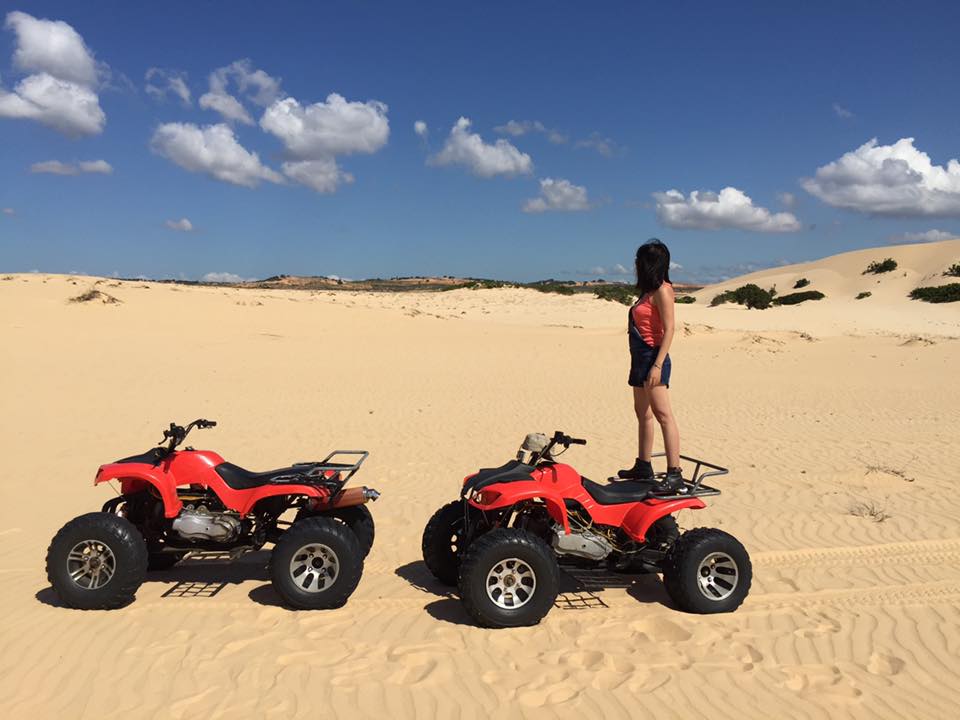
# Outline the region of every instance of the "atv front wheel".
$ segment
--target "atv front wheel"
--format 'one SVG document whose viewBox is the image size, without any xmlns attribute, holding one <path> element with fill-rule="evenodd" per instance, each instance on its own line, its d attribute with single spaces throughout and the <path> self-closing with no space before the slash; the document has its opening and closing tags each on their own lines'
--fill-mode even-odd
<svg viewBox="0 0 960 720">
<path fill-rule="evenodd" d="M 547 544 L 534 534 L 522 530 L 498 528 L 480 537 L 468 548 L 460 568 L 459 589 L 461 599 L 468 614 L 482 627 L 499 628 L 535 625 L 544 617 L 553 605 L 559 591 L 559 568 L 553 552 Z"/>
<path fill-rule="evenodd" d="M 422 536 L 422 555 L 427 568 L 442 583 L 452 586 L 457 584 L 462 549 L 460 545 L 463 539 L 464 519 L 464 509 L 462 501 L 454 501 L 438 509 L 427 523 Z"/>
<path fill-rule="evenodd" d="M 730 612 L 738 608 L 748 594 L 752 579 L 752 568 L 748 553 L 740 542 L 726 532 L 710 528 L 698 528 L 684 533 L 674 545 L 664 564 L 663 580 L 667 592 L 680 608 L 687 612 L 702 614 Z"/>
<path fill-rule="evenodd" d="M 47 577 L 60 599 L 69 607 L 80 609 L 112 609 L 121 607 L 132 601 L 137 590 L 145 579 L 148 563 L 147 546 L 141 534 L 131 522 L 118 515 L 102 512 L 92 512 L 71 520 L 54 537 L 48 549 L 46 560 Z"/>
<path fill-rule="evenodd" d="M 274 589 L 288 605 L 298 609 L 324 609 L 341 607 L 358 586 L 363 568 L 363 553 L 359 540 L 352 530 L 331 517 L 315 516 L 296 521 L 278 540 L 271 555 L 270 572 Z"/>
</svg>

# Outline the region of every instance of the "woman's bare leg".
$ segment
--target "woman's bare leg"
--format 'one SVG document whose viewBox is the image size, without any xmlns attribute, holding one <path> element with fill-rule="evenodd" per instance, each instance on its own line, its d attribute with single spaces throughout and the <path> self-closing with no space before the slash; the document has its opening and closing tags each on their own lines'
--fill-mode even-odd
<svg viewBox="0 0 960 720">
<path fill-rule="evenodd" d="M 646 389 L 642 387 L 633 387 L 635 413 L 638 420 L 638 457 L 642 460 L 650 462 L 653 446 L 655 428 L 654 423 L 654 415 L 648 399 Z"/>
<path fill-rule="evenodd" d="M 680 442 L 678 426 L 672 411 L 668 388 L 663 385 L 651 387 L 644 387 L 650 409 L 661 427 L 668 464 L 668 468 L 680 467 Z"/>
</svg>

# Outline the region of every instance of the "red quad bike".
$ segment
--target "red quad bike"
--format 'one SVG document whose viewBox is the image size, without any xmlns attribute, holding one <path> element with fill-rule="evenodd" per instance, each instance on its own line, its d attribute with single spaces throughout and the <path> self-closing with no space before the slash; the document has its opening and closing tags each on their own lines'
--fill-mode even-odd
<svg viewBox="0 0 960 720">
<path fill-rule="evenodd" d="M 688 457 L 682 458 L 696 465 L 692 478 L 676 490 L 664 490 L 656 480 L 629 480 L 600 484 L 581 476 L 573 467 L 556 462 L 556 449 L 587 442 L 557 431 L 549 441 L 543 434 L 528 435 L 515 460 L 493 469 L 484 469 L 465 478 L 460 499 L 441 507 L 428 522 L 422 538 L 423 559 L 435 578 L 446 584 L 459 586 L 459 595 L 469 615 L 481 626 L 500 628 L 538 624 L 554 604 L 559 588 L 559 562 L 604 566 L 618 572 L 661 572 L 666 591 L 680 609 L 694 613 L 732 612 L 742 603 L 749 590 L 753 571 L 746 549 L 734 537 L 718 529 L 700 528 L 680 533 L 673 514 L 681 510 L 705 508 L 702 497 L 719 494 L 719 490 L 701 484 L 706 477 L 727 474 L 727 469 Z"/>
<path fill-rule="evenodd" d="M 341 607 L 359 584 L 364 560 L 374 541 L 374 522 L 365 502 L 378 499 L 379 493 L 366 487 L 343 488 L 369 454 L 365 451 L 333 451 L 322 461 L 301 463 L 268 472 L 252 472 L 225 461 L 218 453 L 190 448 L 177 449 L 192 429 L 214 427 L 216 422 L 198 419 L 183 427 L 171 423 L 160 444 L 144 453 L 101 466 L 96 475 L 95 484 L 119 480 L 121 495 L 106 502 L 100 512 L 87 513 L 67 523 L 53 539 L 47 553 L 46 568 L 49 581 L 66 606 L 82 609 L 112 609 L 130 603 L 148 571 L 169 569 L 189 553 L 226 552 L 233 559 L 273 542 L 269 573 L 275 590 L 288 605 L 302 610 Z M 279 519 L 289 510 L 297 510 L 293 523 Z M 356 462 L 332 462 L 336 456 L 347 456 Z"/>
</svg>

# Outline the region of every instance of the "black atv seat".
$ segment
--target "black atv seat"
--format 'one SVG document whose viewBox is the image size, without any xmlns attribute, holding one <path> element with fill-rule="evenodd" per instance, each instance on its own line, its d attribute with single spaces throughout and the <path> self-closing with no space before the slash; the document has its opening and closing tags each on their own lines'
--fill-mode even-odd
<svg viewBox="0 0 960 720">
<path fill-rule="evenodd" d="M 279 483 L 288 484 L 307 483 L 306 473 L 314 466 L 308 465 L 293 466 L 264 472 L 252 472 L 228 462 L 216 466 L 215 470 L 228 486 L 236 490 L 247 490 L 265 485 Z"/>
<path fill-rule="evenodd" d="M 602 505 L 612 505 L 643 501 L 653 496 L 653 492 L 657 483 L 651 480 L 625 480 L 603 484 L 597 483 L 586 478 L 582 478 L 582 484 L 586 491 L 596 502 Z"/>
</svg>

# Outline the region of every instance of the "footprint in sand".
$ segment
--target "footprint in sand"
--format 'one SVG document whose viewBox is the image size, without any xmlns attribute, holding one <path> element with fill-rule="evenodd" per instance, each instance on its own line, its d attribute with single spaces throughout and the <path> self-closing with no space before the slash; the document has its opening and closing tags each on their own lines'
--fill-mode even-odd
<svg viewBox="0 0 960 720">
<path fill-rule="evenodd" d="M 830 695 L 837 699 L 851 701 L 856 700 L 862 695 L 862 691 L 855 687 L 850 679 L 837 666 L 819 665 L 803 665 L 781 668 L 784 678 L 778 685 L 803 695 L 812 694 Z"/>
<path fill-rule="evenodd" d="M 657 642 L 683 642 L 689 640 L 693 635 L 680 625 L 672 621 L 664 619 L 651 619 L 632 623 L 630 625 L 630 629 L 642 633 L 651 639 Z"/>
<path fill-rule="evenodd" d="M 865 668 L 874 675 L 889 676 L 897 675 L 902 671 L 906 664 L 902 659 L 892 655 L 873 652 Z"/>
</svg>

